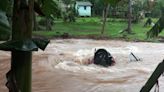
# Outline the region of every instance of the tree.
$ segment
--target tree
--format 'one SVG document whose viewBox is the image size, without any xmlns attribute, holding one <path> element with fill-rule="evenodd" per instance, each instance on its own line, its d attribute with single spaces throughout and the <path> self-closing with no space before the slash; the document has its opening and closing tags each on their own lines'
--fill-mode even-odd
<svg viewBox="0 0 164 92">
<path fill-rule="evenodd" d="M 131 28 L 132 24 L 132 1 L 130 0 L 128 0 L 127 4 L 128 2 L 128 11 L 127 16 L 128 14 L 127 18 L 128 16 L 128 24 L 127 28 L 122 31 L 121 33 L 127 32 L 128 34 L 132 33 L 132 26 Z"/>
<path fill-rule="evenodd" d="M 77 0 L 62 0 L 64 4 L 68 5 L 73 3 Z"/>
<path fill-rule="evenodd" d="M 131 27 L 132 23 L 131 24 L 132 20 L 132 4 L 131 0 L 128 0 L 128 24 L 127 33 L 131 33 L 132 29 Z"/>
<path fill-rule="evenodd" d="M 163 62 L 160 63 L 155 70 L 146 83 L 142 88 L 140 91 L 141 92 L 149 92 L 156 83 L 158 86 L 158 79 L 164 72 L 164 59 Z M 159 33 L 161 33 L 164 27 L 164 23 L 163 25 L 164 19 L 164 4 L 163 0 L 159 0 L 158 3 L 160 3 L 161 11 L 161 16 L 154 26 L 153 26 L 151 30 L 147 32 L 147 34 L 148 38 L 157 37 Z"/>
<path fill-rule="evenodd" d="M 32 38 L 32 30 L 33 14 L 33 10 L 39 14 L 41 14 L 42 13 L 37 11 L 39 10 L 34 7 L 36 4 L 35 2 L 34 4 L 34 0 L 21 0 L 19 3 L 19 0 L 14 0 L 13 10 L 12 25 L 12 40 L 8 41 L 4 43 L 0 44 L 0 49 L 3 50 L 7 51 L 11 51 L 11 67 L 10 71 L 6 74 L 7 80 L 6 86 L 9 88 L 9 92 L 31 92 L 31 74 L 32 66 L 31 68 L 32 61 L 31 63 L 32 57 L 32 51 L 37 51 L 39 47 L 43 51 L 49 42 L 48 40 L 36 39 Z M 8 3 L 8 1 L 6 0 L 0 3 L 0 16 L 3 18 L 0 18 L 0 29 L 5 30 L 9 30 L 11 29 L 9 25 L 9 23 L 6 16 L 6 7 Z M 38 4 L 39 2 L 36 3 Z"/>
<path fill-rule="evenodd" d="M 87 1 L 91 2 L 92 6 L 92 15 L 96 14 L 95 13 L 95 7 L 96 9 L 95 4 L 96 4 L 96 0 L 89 0 Z M 99 7 L 100 7 L 100 6 L 99 5 Z"/>
<path fill-rule="evenodd" d="M 52 27 L 54 18 L 61 16 L 61 10 L 59 6 L 61 6 L 58 4 L 60 4 L 58 0 L 34 0 L 38 2 L 38 3 L 33 2 L 39 6 L 37 7 L 40 7 L 39 13 L 40 12 L 42 13 L 37 15 L 41 16 L 41 22 L 45 22 L 41 24 L 45 24 L 43 25 L 38 25 L 44 27 L 45 27 L 46 30 L 52 30 Z M 36 15 L 34 12 L 34 29 L 38 29 L 37 26 L 38 24 L 36 19 Z M 36 5 L 34 8 L 35 10 Z"/>
<path fill-rule="evenodd" d="M 108 14 L 109 9 L 109 5 L 114 6 L 121 0 L 103 0 L 104 2 L 104 7 L 105 5 L 103 12 L 104 10 L 103 15 L 103 22 L 102 26 L 101 35 L 105 34 L 104 33 L 106 22 L 106 21 Z"/>
<path fill-rule="evenodd" d="M 75 22 L 75 19 L 76 11 L 74 7 L 75 7 L 75 1 L 77 0 L 62 0 L 60 3 L 62 4 L 61 9 L 62 7 L 62 11 L 61 14 L 62 12 L 62 17 L 64 22 Z"/>
<path fill-rule="evenodd" d="M 164 27 L 164 1 L 163 0 L 159 0 L 158 2 L 160 5 L 161 12 L 161 16 L 157 22 L 155 24 L 147 33 L 148 38 L 156 37 L 163 31 Z"/>
<path fill-rule="evenodd" d="M 10 36 L 11 33 L 10 28 L 10 24 L 7 22 L 8 18 L 4 15 L 9 15 L 9 9 L 10 11 L 9 7 L 10 2 L 9 2 L 6 0 L 5 1 L 5 2 L 0 4 L 0 10 L 1 8 L 0 13 L 0 25 L 2 25 L 0 28 L 0 40 L 8 40 Z M 8 6 L 3 5 L 5 4 L 8 5 Z"/>
<path fill-rule="evenodd" d="M 102 17 L 103 24 L 102 25 L 101 35 L 105 34 L 104 33 L 106 22 L 108 14 L 109 8 L 109 4 L 105 4 L 104 7 Z"/>
<path fill-rule="evenodd" d="M 146 16 L 147 18 L 148 16 L 148 18 L 144 26 L 146 26 L 147 23 L 151 21 L 149 20 L 153 20 L 151 19 L 152 17 L 152 11 L 155 5 L 155 1 L 153 0 L 146 0 L 145 3 L 145 10 L 147 11 Z"/>
</svg>

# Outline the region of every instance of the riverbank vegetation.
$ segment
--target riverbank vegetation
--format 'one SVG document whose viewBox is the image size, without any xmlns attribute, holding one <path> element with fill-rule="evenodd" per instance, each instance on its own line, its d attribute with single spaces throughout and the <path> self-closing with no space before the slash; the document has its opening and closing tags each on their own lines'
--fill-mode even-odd
<svg viewBox="0 0 164 92">
<path fill-rule="evenodd" d="M 123 33 L 122 32 L 127 26 L 127 21 L 126 19 L 122 19 L 108 18 L 107 21 L 104 33 L 104 35 L 101 35 L 101 31 L 102 23 L 101 18 L 97 17 L 91 17 L 93 18 L 87 17 L 89 18 L 76 18 L 76 22 L 63 22 L 62 20 L 58 19 L 55 20 L 51 31 L 47 30 L 38 31 L 34 31 L 33 34 L 36 36 L 41 36 L 49 38 L 83 38 L 100 39 L 120 39 L 134 41 L 156 41 L 156 39 L 148 39 L 146 35 L 147 35 L 147 33 L 152 27 L 151 25 L 146 27 L 144 27 L 145 21 L 146 23 L 147 18 L 146 18 L 142 20 L 138 21 L 138 23 L 134 23 L 132 24 L 132 28 L 133 32 L 131 34 Z M 159 36 L 159 38 L 162 37 L 164 37 L 164 32 L 162 32 Z M 157 20 L 157 18 L 154 18 L 153 21 L 154 24 Z"/>
</svg>

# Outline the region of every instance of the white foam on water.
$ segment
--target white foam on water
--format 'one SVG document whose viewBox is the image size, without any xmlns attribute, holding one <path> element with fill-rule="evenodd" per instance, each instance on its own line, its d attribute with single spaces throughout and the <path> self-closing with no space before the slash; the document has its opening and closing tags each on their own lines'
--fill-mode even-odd
<svg viewBox="0 0 164 92">
<path fill-rule="evenodd" d="M 146 67 L 142 66 L 142 62 L 138 63 L 130 63 L 132 64 L 126 63 L 122 63 L 125 64 L 120 66 L 118 65 L 117 64 L 118 63 L 123 62 L 121 61 L 117 61 L 116 60 L 116 65 L 111 67 L 106 68 L 104 67 L 98 66 L 93 64 L 89 64 L 93 59 L 95 50 L 102 48 L 106 49 L 106 50 L 112 54 L 118 54 L 116 53 L 123 54 L 127 55 L 127 58 L 129 53 L 130 55 L 130 52 L 134 52 L 137 53 L 141 52 L 137 47 L 133 46 L 127 46 L 124 48 L 119 47 L 115 48 L 114 47 L 110 48 L 105 47 L 101 46 L 103 47 L 95 47 L 91 49 L 80 49 L 75 52 L 72 53 L 73 59 L 73 61 L 66 61 L 66 60 L 62 62 L 61 62 L 55 66 L 55 68 L 62 69 L 67 71 L 78 72 L 83 72 L 90 73 L 88 72 L 99 73 L 113 73 L 128 72 L 132 71 L 132 72 L 136 70 L 137 71 L 150 72 L 149 68 L 144 68 Z M 128 62 L 130 61 L 125 61 Z"/>
<path fill-rule="evenodd" d="M 157 57 L 152 59 L 152 60 L 149 59 L 149 55 L 154 56 L 150 54 L 152 53 L 147 53 L 149 52 L 147 48 L 146 49 L 139 46 L 135 44 L 124 44 L 124 46 L 120 45 L 115 47 L 107 44 L 102 46 L 100 42 L 101 45 L 96 45 L 93 41 L 92 45 L 90 45 L 85 42 L 84 44 L 79 42 L 74 45 L 70 43 L 69 44 L 71 47 L 68 46 L 68 44 L 59 43 L 59 45 L 51 45 L 53 46 L 51 47 L 56 46 L 56 52 L 59 56 L 59 59 L 63 60 L 62 61 L 58 61 L 52 58 L 54 57 L 49 58 L 49 61 L 53 61 L 54 60 L 54 62 L 49 62 L 51 63 L 53 68 L 51 69 L 57 69 L 62 72 L 63 71 L 69 72 L 71 76 L 76 76 L 79 78 L 86 79 L 83 81 L 87 81 L 89 80 L 94 81 L 97 83 L 115 83 L 111 85 L 113 85 L 117 83 L 121 85 L 121 82 L 124 82 L 124 85 L 129 85 L 127 86 L 134 87 L 130 85 L 129 84 L 138 84 L 139 84 L 147 79 L 154 70 L 155 69 L 151 67 L 154 67 L 159 63 L 152 61 L 157 59 Z M 103 48 L 107 50 L 114 57 L 116 61 L 116 65 L 115 66 L 107 67 L 100 66 L 92 64 L 88 64 L 93 60 L 95 50 L 99 49 Z M 133 57 L 132 60 L 129 56 L 131 52 L 137 57 L 142 59 L 142 61 L 136 62 Z M 159 51 L 154 50 L 151 52 L 159 53 Z M 63 53 L 62 56 L 61 56 L 57 53 Z M 130 58 L 131 60 L 133 62 L 130 62 Z M 69 59 L 66 57 L 70 57 Z M 128 84 L 127 84 L 125 83 L 130 83 Z M 51 48 L 50 51 L 52 50 Z"/>
<path fill-rule="evenodd" d="M 120 74 L 125 74 L 123 75 L 134 73 L 148 73 L 152 72 L 151 69 L 147 68 L 146 68 L 143 66 L 139 66 L 127 65 L 129 66 L 124 65 L 127 67 L 120 67 L 116 65 L 117 66 L 105 67 L 104 67 L 92 64 L 88 65 L 82 65 L 72 61 L 63 61 L 65 62 L 61 62 L 56 65 L 55 68 L 60 69 L 62 69 L 66 71 L 74 72 L 79 73 L 79 72 L 82 73 L 91 73 L 96 74 L 94 73 L 99 74 L 112 74 L 110 73 L 120 76 Z"/>
</svg>

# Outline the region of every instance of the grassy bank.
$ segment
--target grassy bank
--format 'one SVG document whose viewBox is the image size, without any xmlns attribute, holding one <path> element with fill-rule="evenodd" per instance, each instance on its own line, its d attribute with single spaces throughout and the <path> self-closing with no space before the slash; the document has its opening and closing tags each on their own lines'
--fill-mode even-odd
<svg viewBox="0 0 164 92">
<path fill-rule="evenodd" d="M 39 31 L 33 32 L 34 35 L 38 35 L 43 36 L 50 38 L 59 37 L 65 33 L 68 33 L 70 37 L 83 38 L 99 38 L 101 37 L 100 33 L 101 33 L 102 26 L 101 19 L 99 18 L 79 18 L 73 23 L 65 23 L 60 20 L 56 20 L 52 31 Z M 108 22 L 106 24 L 104 36 L 106 38 L 115 39 L 119 39 L 132 40 L 149 41 L 153 39 L 146 39 L 146 32 L 150 30 L 151 27 L 143 27 L 144 23 L 145 23 L 146 19 L 142 20 L 138 23 L 134 23 L 132 26 L 132 28 L 133 34 L 128 35 L 124 33 L 124 34 L 119 33 L 124 29 L 127 28 L 127 22 L 125 20 L 121 19 L 108 19 Z M 164 37 L 164 33 L 163 31 L 160 35 L 160 36 Z M 152 20 L 155 22 L 158 20 L 156 19 Z"/>
</svg>

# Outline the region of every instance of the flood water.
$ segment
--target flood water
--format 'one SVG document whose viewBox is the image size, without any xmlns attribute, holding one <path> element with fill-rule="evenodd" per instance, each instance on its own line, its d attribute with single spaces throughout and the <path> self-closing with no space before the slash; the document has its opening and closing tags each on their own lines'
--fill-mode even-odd
<svg viewBox="0 0 164 92">
<path fill-rule="evenodd" d="M 33 92 L 138 92 L 142 87 L 150 76 L 156 67 L 164 58 L 164 43 L 158 43 L 136 42 L 130 42 L 111 40 L 101 40 L 79 39 L 59 39 L 57 40 L 52 40 L 44 52 L 43 51 L 33 52 L 33 63 L 32 67 L 33 69 L 32 84 L 32 88 Z M 112 54 L 116 61 L 116 65 L 106 68 L 92 64 L 88 64 L 89 61 L 92 60 L 95 50 L 99 48 L 104 48 Z M 4 86 L 6 81 L 5 74 L 10 68 L 10 53 L 8 52 L 0 51 L 0 92 L 8 92 L 7 88 Z M 160 92 L 164 92 L 164 77 L 161 76 L 159 80 Z M 137 62 L 130 57 L 132 51 L 137 57 L 142 60 Z M 154 92 L 154 89 L 150 92 Z"/>
</svg>

